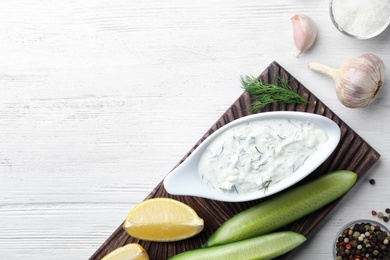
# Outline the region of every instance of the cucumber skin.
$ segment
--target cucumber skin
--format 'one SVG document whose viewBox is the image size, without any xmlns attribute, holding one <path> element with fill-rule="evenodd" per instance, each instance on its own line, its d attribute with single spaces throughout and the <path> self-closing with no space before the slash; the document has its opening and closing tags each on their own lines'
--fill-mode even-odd
<svg viewBox="0 0 390 260">
<path fill-rule="evenodd" d="M 224 245 L 206 248 L 202 248 L 188 251 L 169 258 L 168 260 L 211 260 L 242 260 L 253 259 L 262 260 L 271 259 L 284 254 L 299 246 L 306 241 L 306 237 L 298 233 L 290 231 L 281 231 L 260 236 Z M 277 248 L 270 250 L 266 242 L 270 243 L 278 245 L 279 248 Z M 286 237 L 289 240 L 286 242 Z"/>
<path fill-rule="evenodd" d="M 342 196 L 353 187 L 357 179 L 357 174 L 353 172 L 344 170 L 340 170 L 327 174 L 323 175 L 316 179 L 287 191 L 268 200 L 245 210 L 239 213 L 223 223 L 215 233 L 211 235 L 204 247 L 210 247 L 235 242 L 271 232 L 317 210 Z"/>
</svg>

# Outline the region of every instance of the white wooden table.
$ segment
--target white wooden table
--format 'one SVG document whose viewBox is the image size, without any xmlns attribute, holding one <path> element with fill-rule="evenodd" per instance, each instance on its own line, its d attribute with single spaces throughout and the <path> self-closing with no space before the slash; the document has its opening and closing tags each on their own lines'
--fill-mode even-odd
<svg viewBox="0 0 390 260">
<path fill-rule="evenodd" d="M 70 1 L 48 0 L 37 1 L 3 0 L 0 4 L 0 259 L 88 259 L 124 219 L 134 205 L 143 200 L 242 92 L 239 81 L 242 75 L 258 75 L 274 60 L 283 66 L 379 152 L 383 156 L 317 229 L 318 233 L 300 249 L 295 259 L 331 259 L 331 246 L 337 230 L 348 221 L 360 218 L 372 218 L 371 209 L 382 210 L 390 206 L 389 171 L 390 92 L 387 83 L 371 107 L 361 109 L 348 109 L 337 100 L 331 79 L 309 70 L 306 65 L 308 61 L 318 61 L 338 67 L 350 58 L 369 52 L 380 56 L 388 66 L 386 76 L 390 81 L 390 29 L 372 40 L 362 41 L 349 38 L 336 31 L 328 15 L 328 1 L 270 0 L 256 1 L 211 0 L 189 1 L 176 0 L 148 1 L 135 0 L 129 1 Z M 296 59 L 290 17 L 296 13 L 307 14 L 316 22 L 319 32 L 316 44 L 310 51 Z M 376 179 L 376 185 L 367 184 L 370 178 Z"/>
</svg>

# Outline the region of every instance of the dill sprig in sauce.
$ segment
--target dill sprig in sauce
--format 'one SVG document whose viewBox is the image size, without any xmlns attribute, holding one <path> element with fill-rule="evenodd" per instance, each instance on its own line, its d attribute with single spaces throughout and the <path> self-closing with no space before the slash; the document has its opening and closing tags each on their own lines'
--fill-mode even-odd
<svg viewBox="0 0 390 260">
<path fill-rule="evenodd" d="M 264 83 L 259 79 L 252 76 L 246 76 L 241 78 L 242 87 L 252 95 L 256 99 L 251 105 L 251 110 L 256 111 L 263 109 L 266 105 L 277 102 L 292 103 L 307 105 L 309 102 L 300 96 L 299 94 L 292 90 L 287 79 L 279 78 L 278 83 Z"/>
<path fill-rule="evenodd" d="M 264 193 L 266 193 L 272 181 L 273 180 L 266 180 L 268 181 L 264 181 L 261 186 L 260 189 L 264 189 Z"/>
</svg>

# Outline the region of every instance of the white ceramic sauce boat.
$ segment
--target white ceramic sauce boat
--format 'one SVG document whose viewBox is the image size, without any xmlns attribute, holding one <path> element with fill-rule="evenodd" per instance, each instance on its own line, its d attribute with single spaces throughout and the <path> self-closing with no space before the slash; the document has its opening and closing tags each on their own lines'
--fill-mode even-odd
<svg viewBox="0 0 390 260">
<path fill-rule="evenodd" d="M 168 174 L 163 181 L 164 187 L 169 194 L 176 195 L 196 196 L 216 200 L 228 202 L 238 202 L 254 200 L 269 196 L 285 189 L 305 178 L 323 163 L 328 158 L 338 145 L 340 138 L 340 128 L 336 123 L 327 117 L 311 113 L 290 111 L 276 111 L 274 112 L 264 112 L 243 117 L 235 120 L 221 127 L 207 138 L 177 167 Z M 204 151 L 214 139 L 227 130 L 235 126 L 252 121 L 262 120 L 265 119 L 292 119 L 312 122 L 316 124 L 324 130 L 328 136 L 327 142 L 320 144 L 317 151 L 312 154 L 298 170 L 288 177 L 274 184 L 269 186 L 267 190 L 262 189 L 254 192 L 238 194 L 228 193 L 214 189 L 202 180 L 198 172 L 198 163 Z"/>
</svg>

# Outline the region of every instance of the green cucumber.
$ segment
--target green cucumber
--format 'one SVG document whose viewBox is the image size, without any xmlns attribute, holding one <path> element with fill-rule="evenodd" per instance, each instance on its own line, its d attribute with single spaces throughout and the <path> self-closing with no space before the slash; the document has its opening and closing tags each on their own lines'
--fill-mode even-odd
<svg viewBox="0 0 390 260">
<path fill-rule="evenodd" d="M 317 210 L 340 197 L 352 188 L 358 178 L 354 172 L 343 170 L 323 175 L 315 180 L 291 189 L 264 202 L 247 209 L 239 213 L 223 223 L 215 233 L 210 236 L 205 246 L 208 247 L 230 243 L 250 238 L 271 232 Z"/>
<path fill-rule="evenodd" d="M 306 240 L 305 236 L 295 232 L 289 231 L 283 231 L 268 234 L 224 245 L 206 248 L 197 249 L 185 252 L 169 258 L 169 260 L 183 260 L 181 259 L 190 260 L 239 260 L 256 259 L 260 260 L 265 259 L 272 259 L 288 252 L 305 242 Z"/>
</svg>

